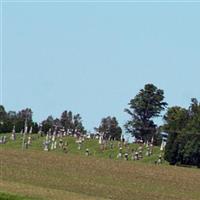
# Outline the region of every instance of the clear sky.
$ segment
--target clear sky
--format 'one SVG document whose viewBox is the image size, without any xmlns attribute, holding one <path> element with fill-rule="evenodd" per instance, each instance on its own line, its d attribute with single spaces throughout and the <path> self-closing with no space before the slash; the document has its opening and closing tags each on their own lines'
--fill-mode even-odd
<svg viewBox="0 0 200 200">
<path fill-rule="evenodd" d="M 32 108 L 34 115 L 34 120 L 39 121 L 44 119 L 51 114 L 55 117 L 60 117 L 61 112 L 65 110 L 71 110 L 75 113 L 81 113 L 85 127 L 89 130 L 98 125 L 102 117 L 110 116 L 116 116 L 121 125 L 128 119 L 128 115 L 123 112 L 129 102 L 146 83 L 152 83 L 165 91 L 165 99 L 169 104 L 169 106 L 178 105 L 185 107 L 189 106 L 191 96 L 200 99 L 200 3 L 111 3 L 40 3 L 22 3 L 3 1 L 3 47 L 3 104 L 7 110 L 18 110 L 28 107 Z"/>
</svg>

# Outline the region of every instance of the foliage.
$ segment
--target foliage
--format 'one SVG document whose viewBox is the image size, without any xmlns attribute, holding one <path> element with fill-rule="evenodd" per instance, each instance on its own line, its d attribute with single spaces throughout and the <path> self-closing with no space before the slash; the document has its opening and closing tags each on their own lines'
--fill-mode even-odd
<svg viewBox="0 0 200 200">
<path fill-rule="evenodd" d="M 145 141 L 150 140 L 151 137 L 155 134 L 156 130 L 156 125 L 153 120 L 154 117 L 156 117 L 160 116 L 160 112 L 164 110 L 167 105 L 167 103 L 163 101 L 164 99 L 164 91 L 158 88 L 152 84 L 146 84 L 135 97 L 133 100 L 132 98 L 129 104 L 130 108 L 131 109 L 125 109 L 125 113 L 126 111 L 131 117 L 131 118 L 125 125 L 125 127 L 126 131 L 130 133 L 138 139 L 142 139 Z"/>
<path fill-rule="evenodd" d="M 29 108 L 23 109 L 19 112 L 11 111 L 6 112 L 5 108 L 1 105 L 0 106 L 0 133 L 5 133 L 12 132 L 13 128 L 14 127 L 15 127 L 15 131 L 18 132 L 24 131 L 25 125 L 26 123 L 29 132 L 32 126 L 32 132 L 36 133 L 39 131 L 39 127 L 38 123 L 34 122 L 32 119 L 33 111 Z M 81 132 L 82 133 L 86 133 L 86 132 L 82 123 L 82 119 L 79 113 L 74 115 L 70 110 L 69 112 L 65 111 L 62 114 L 60 119 L 56 118 L 55 120 L 51 115 L 47 117 L 47 119 L 42 121 L 41 123 L 42 127 L 42 131 L 46 133 L 51 129 L 52 130 L 56 127 L 62 128 L 64 127 L 66 131 L 71 128 L 73 134 L 77 131 Z"/>
<path fill-rule="evenodd" d="M 168 143 L 171 144 L 172 144 L 171 147 L 170 151 L 167 151 L 166 154 L 165 158 L 169 161 L 170 164 L 192 165 L 194 165 L 200 167 L 200 134 L 198 133 L 186 133 L 184 134 L 179 134 L 173 143 Z"/>
<path fill-rule="evenodd" d="M 13 195 L 5 193 L 0 192 L 0 199 L 3 200 L 36 200 L 35 198 L 26 197 L 22 197 L 17 195 Z M 40 200 L 38 198 L 37 200 Z"/>
<path fill-rule="evenodd" d="M 167 142 L 165 149 L 165 153 L 164 157 L 166 161 L 167 160 L 170 164 L 176 164 L 177 160 L 176 161 L 177 147 L 177 143 L 175 143 L 177 136 L 178 135 L 177 132 L 172 132 L 174 133 L 169 133 L 168 139 Z"/>
<path fill-rule="evenodd" d="M 174 107 L 168 108 L 167 112 L 164 116 L 163 118 L 165 122 L 163 129 L 168 132 L 179 132 L 184 129 L 185 129 L 188 121 L 189 117 L 187 109 L 176 106 Z"/>
<path fill-rule="evenodd" d="M 46 133 L 51 129 L 53 129 L 54 124 L 54 120 L 52 116 L 48 116 L 46 120 L 42 121 L 42 130 Z"/>
<path fill-rule="evenodd" d="M 62 126 L 64 127 L 66 131 L 71 130 L 73 134 L 76 132 L 80 132 L 84 134 L 86 133 L 85 129 L 82 123 L 82 119 L 80 115 L 81 114 L 77 114 L 73 115 L 72 111 L 67 111 L 65 110 L 61 115 L 60 121 Z"/>
<path fill-rule="evenodd" d="M 169 133 L 167 144 L 165 150 L 165 158 L 170 164 L 174 164 L 195 165 L 200 167 L 200 105 L 196 99 L 192 99 L 190 107 L 187 109 L 179 107 L 170 107 L 164 117 L 165 123 L 163 127 L 164 130 Z"/>
<path fill-rule="evenodd" d="M 25 127 L 25 121 L 28 127 L 34 126 L 36 129 L 37 125 L 37 124 L 33 122 L 32 117 L 33 112 L 32 111 L 30 108 L 23 109 L 17 113 L 14 111 L 12 111 L 6 112 L 3 106 L 0 106 L 0 132 L 3 133 L 10 132 L 12 131 L 14 126 L 15 126 L 16 133 L 17 132 L 23 131 Z"/>
<path fill-rule="evenodd" d="M 73 129 L 73 133 L 78 132 L 80 132 L 84 134 L 85 132 L 86 134 L 86 132 L 82 123 L 82 119 L 80 115 L 81 114 L 76 114 L 75 116 L 74 114 L 73 120 L 73 124 L 72 125 Z"/>
<path fill-rule="evenodd" d="M 70 129 L 73 129 L 73 116 L 72 111 L 64 111 L 61 116 L 61 119 L 60 120 L 62 125 L 65 129 L 66 131 Z"/>
<path fill-rule="evenodd" d="M 158 146 L 160 146 L 162 142 L 162 138 L 161 134 L 162 130 L 162 126 L 159 126 L 156 131 L 153 138 L 153 145 Z"/>
<path fill-rule="evenodd" d="M 116 140 L 120 140 L 122 132 L 122 130 L 120 126 L 119 127 L 118 122 L 116 118 L 117 117 L 112 117 L 108 116 L 108 117 L 102 119 L 100 124 L 98 128 L 95 128 L 98 132 L 103 133 L 105 138 L 107 139 L 109 138 L 113 140 L 115 139 Z"/>
</svg>

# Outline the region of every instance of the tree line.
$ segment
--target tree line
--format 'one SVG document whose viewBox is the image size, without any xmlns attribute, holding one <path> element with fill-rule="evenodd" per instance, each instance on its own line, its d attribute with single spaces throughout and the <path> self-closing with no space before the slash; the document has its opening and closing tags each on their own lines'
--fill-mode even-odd
<svg viewBox="0 0 200 200">
<path fill-rule="evenodd" d="M 32 110 L 30 108 L 22 109 L 22 110 L 18 112 L 12 111 L 6 112 L 5 108 L 1 104 L 0 109 L 0 133 L 8 133 L 12 131 L 14 126 L 16 132 L 23 132 L 25 128 L 25 124 L 26 124 L 28 128 L 28 132 L 31 128 L 33 133 L 37 133 L 40 129 L 46 134 L 49 130 L 53 130 L 56 127 L 61 127 L 65 129 L 66 131 L 69 130 L 73 133 L 76 131 L 78 131 L 84 134 L 86 131 L 83 125 L 82 120 L 80 114 L 73 114 L 72 111 L 65 111 L 62 113 L 60 118 L 55 118 L 55 119 L 51 116 L 49 116 L 44 120 L 40 123 L 34 122 L 32 118 L 33 114 Z"/>
<path fill-rule="evenodd" d="M 200 167 L 200 104 L 197 99 L 192 98 L 189 108 L 183 108 L 179 106 L 168 107 L 168 103 L 164 101 L 164 90 L 158 88 L 152 84 L 146 84 L 138 93 L 134 98 L 130 100 L 128 107 L 124 111 L 130 116 L 129 120 L 125 123 L 124 128 L 127 133 L 131 133 L 135 138 L 137 140 L 141 140 L 144 142 L 149 142 L 153 140 L 155 145 L 159 145 L 161 141 L 161 132 L 165 132 L 168 133 L 168 138 L 164 157 L 172 165 L 178 164 L 195 165 Z M 29 128 L 32 127 L 33 132 L 37 132 L 42 126 L 42 131 L 46 133 L 55 127 L 63 127 L 66 131 L 70 129 L 73 134 L 78 131 L 84 134 L 87 132 L 83 124 L 80 114 L 73 114 L 72 111 L 64 111 L 59 118 L 55 118 L 49 116 L 39 124 L 33 121 L 32 118 L 33 112 L 29 107 L 18 112 L 12 111 L 6 112 L 5 108 L 1 105 L 0 108 L 0 133 L 4 133 L 11 132 L 14 125 L 17 133 L 24 130 L 25 119 Z M 94 129 L 100 133 L 104 133 L 105 138 L 110 139 L 120 140 L 122 132 L 122 128 L 120 127 L 116 117 L 107 116 L 102 119 L 99 126 Z M 157 117 L 163 117 L 163 125 L 159 126 L 154 122 Z M 165 111 L 166 111 L 164 115 L 160 115 Z"/>
<path fill-rule="evenodd" d="M 171 164 L 195 165 L 200 167 L 200 104 L 197 99 L 193 98 L 190 105 L 187 109 L 182 107 L 176 106 L 169 108 L 167 112 L 164 117 L 165 124 L 161 128 L 169 134 L 168 141 L 166 146 L 165 153 L 165 159 Z"/>
</svg>

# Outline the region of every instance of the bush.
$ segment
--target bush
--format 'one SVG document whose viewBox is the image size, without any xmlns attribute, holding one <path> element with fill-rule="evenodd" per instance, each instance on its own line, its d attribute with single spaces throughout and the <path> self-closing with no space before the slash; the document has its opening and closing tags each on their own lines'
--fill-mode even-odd
<svg viewBox="0 0 200 200">
<path fill-rule="evenodd" d="M 170 134 L 169 137 L 166 147 L 165 158 L 170 164 L 175 165 L 173 164 L 189 165 L 193 165 L 199 167 L 200 167 L 200 134 L 198 133 L 182 133 L 178 135 L 176 134 Z"/>
</svg>

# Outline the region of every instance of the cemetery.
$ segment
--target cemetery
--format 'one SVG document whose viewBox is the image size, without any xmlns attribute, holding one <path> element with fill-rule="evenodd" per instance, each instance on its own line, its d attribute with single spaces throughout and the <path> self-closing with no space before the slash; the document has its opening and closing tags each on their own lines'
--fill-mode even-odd
<svg viewBox="0 0 200 200">
<path fill-rule="evenodd" d="M 15 200 L 19 199 L 34 200 L 80 200 L 84 199 L 88 200 L 106 200 L 110 199 L 117 200 L 127 200 L 148 199 L 155 200 L 159 199 L 166 200 L 200 200 L 200 175 L 199 171 L 200 163 L 200 138 L 199 129 L 197 121 L 200 115 L 200 104 L 196 99 L 192 99 L 188 109 L 177 107 L 169 107 L 163 117 L 164 123 L 159 126 L 153 122 L 153 118 L 159 116 L 160 112 L 165 110 L 167 103 L 163 101 L 163 91 L 158 89 L 152 84 L 147 84 L 128 105 L 131 108 L 123 110 L 131 116 L 124 126 L 124 130 L 120 127 L 116 117 L 109 116 L 102 119 L 99 126 L 94 128 L 94 132 L 88 132 L 85 128 L 80 114 L 74 114 L 70 111 L 65 110 L 58 119 L 51 116 L 39 123 L 33 121 L 31 108 L 27 108 L 17 112 L 5 110 L 4 106 L 0 105 L 0 199 L 5 200 Z M 134 138 L 133 142 L 126 137 L 126 133 L 130 133 Z"/>
<path fill-rule="evenodd" d="M 199 90 L 200 58 L 200 28 L 199 24 L 200 16 L 200 0 L 53 0 L 0 0 L 0 200 L 200 200 L 200 94 Z"/>
<path fill-rule="evenodd" d="M 101 136 L 99 137 L 90 138 L 86 135 L 78 136 L 78 134 L 72 135 L 64 135 L 60 133 L 58 134 L 54 131 L 51 136 L 50 132 L 45 136 L 40 136 L 40 133 L 15 133 L 14 131 L 10 134 L 5 134 L 1 136 L 0 140 L 2 149 L 17 149 L 22 151 L 28 151 L 34 150 L 47 152 L 52 153 L 60 153 L 77 154 L 83 156 L 93 156 L 101 158 L 117 160 L 136 161 L 144 163 L 150 163 L 152 164 L 159 159 L 160 154 L 163 158 L 163 150 L 157 146 L 153 147 L 153 145 L 149 144 L 133 143 L 129 143 L 125 141 L 103 140 Z M 167 162 L 162 159 L 164 164 L 168 164 Z"/>
<path fill-rule="evenodd" d="M 105 140 L 102 134 L 97 134 L 93 136 L 83 135 L 79 133 L 73 134 L 70 131 L 66 132 L 61 129 L 56 128 L 48 131 L 46 135 L 40 132 L 36 133 L 32 133 L 32 128 L 25 127 L 21 133 L 16 133 L 14 126 L 12 132 L 1 136 L 0 152 L 1 162 L 1 168 L 0 197 L 6 200 L 6 193 L 12 194 L 8 199 L 31 199 L 35 200 L 44 199 L 102 199 L 150 199 L 168 199 L 199 199 L 200 174 L 198 169 L 188 169 L 169 166 L 167 162 L 163 159 L 165 136 L 161 146 L 155 146 L 150 143 L 129 143 L 122 138 L 121 141 L 109 140 Z M 187 186 L 187 193 L 184 191 Z"/>
</svg>

